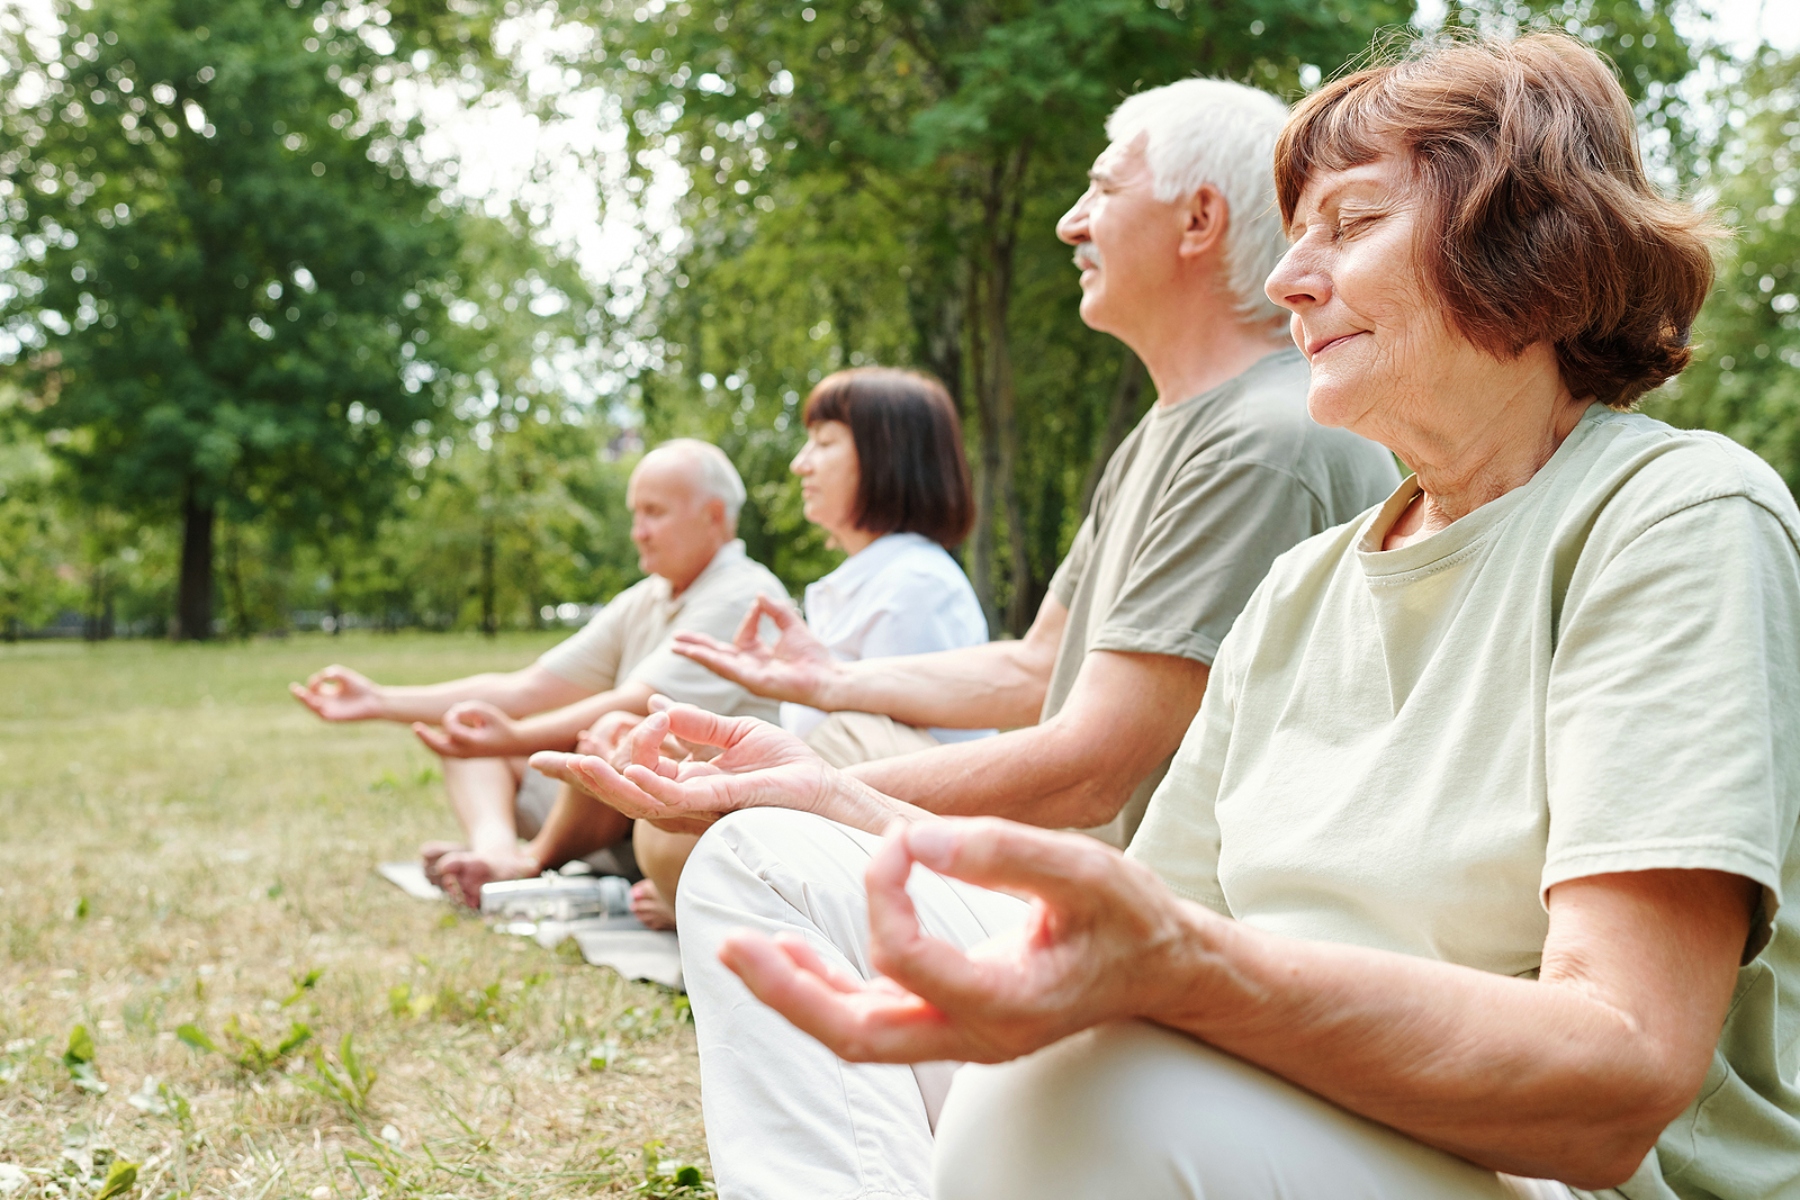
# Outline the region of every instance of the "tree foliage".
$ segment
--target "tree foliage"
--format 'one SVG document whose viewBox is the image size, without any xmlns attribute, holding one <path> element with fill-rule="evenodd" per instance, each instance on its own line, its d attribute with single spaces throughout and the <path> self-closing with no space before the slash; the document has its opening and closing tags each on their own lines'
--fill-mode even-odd
<svg viewBox="0 0 1800 1200">
<path fill-rule="evenodd" d="M 1786 56 L 1766 47 L 1729 79 L 1720 98 L 1726 119 L 1720 138 L 1707 157 L 1706 180 L 1716 189 L 1718 214 L 1731 235 L 1719 249 L 1717 282 L 1696 330 L 1696 363 L 1650 402 L 1651 411 L 1676 423 L 1719 430 L 1758 452 L 1780 471 L 1790 488 L 1800 494 L 1800 202 L 1800 54 Z"/>
<path fill-rule="evenodd" d="M 12 30 L 4 54 L 15 65 L 0 114 L 0 198 L 16 252 L 0 291 L 0 321 L 24 351 L 18 377 L 32 395 L 33 416 L 85 500 L 149 517 L 182 517 L 185 527 L 180 615 L 187 637 L 210 633 L 214 514 L 240 522 L 259 517 L 297 533 L 374 523 L 404 476 L 407 440 L 430 432 L 441 418 L 443 364 L 431 337 L 443 327 L 446 276 L 458 248 L 457 222 L 382 149 L 406 132 L 370 127 L 354 100 L 407 62 L 387 10 L 371 10 L 365 27 L 323 0 L 101 0 L 58 6 L 61 36 Z"/>
<path fill-rule="evenodd" d="M 800 397 L 824 371 L 869 360 L 918 364 L 940 375 L 959 399 L 975 463 L 981 516 L 969 555 L 972 578 L 996 625 L 1018 632 L 1029 620 L 1084 510 L 1101 465 L 1152 398 L 1130 353 L 1081 326 L 1067 251 L 1051 232 L 1104 142 L 1103 119 L 1125 94 L 1196 74 L 1237 79 L 1292 97 L 1361 56 L 1374 38 L 1399 36 L 1412 4 L 1242 0 L 1205 5 L 1166 0 L 817 0 L 805 5 L 699 0 L 632 7 L 606 0 L 572 9 L 602 28 L 605 78 L 635 114 L 635 150 L 676 156 L 693 180 L 680 214 L 688 237 L 634 331 L 658 347 L 657 370 L 639 381 L 651 426 L 713 433 L 749 468 L 756 506 L 750 531 L 785 575 L 806 574 L 819 555 L 780 483 Z M 1458 4 L 1453 23 L 1572 24 L 1614 54 L 1647 117 L 1684 130 L 1667 86 L 1692 66 L 1669 20 L 1672 2 L 1519 4 Z"/>
</svg>

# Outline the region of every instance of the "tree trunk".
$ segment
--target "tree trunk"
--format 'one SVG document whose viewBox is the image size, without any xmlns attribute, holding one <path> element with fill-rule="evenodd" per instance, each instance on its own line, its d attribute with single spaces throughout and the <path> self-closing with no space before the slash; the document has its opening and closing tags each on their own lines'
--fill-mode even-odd
<svg viewBox="0 0 1800 1200">
<path fill-rule="evenodd" d="M 480 549 L 481 555 L 480 597 L 482 610 L 481 627 L 482 633 L 491 639 L 497 632 L 496 577 L 496 535 L 492 519 L 484 522 Z"/>
<path fill-rule="evenodd" d="M 1009 318 L 1018 226 L 1022 209 L 1024 178 L 1032 150 L 1029 140 L 992 165 L 984 206 L 983 288 L 973 327 L 981 331 L 982 351 L 971 355 L 978 365 L 982 385 L 976 394 L 983 414 L 983 466 L 991 466 L 988 520 L 992 540 L 993 502 L 997 497 L 1006 521 L 1009 562 L 1009 593 L 1003 624 L 1008 633 L 1022 634 L 1031 622 L 1038 598 L 1030 557 L 1028 532 L 1017 477 L 1020 455 L 1010 344 Z"/>
<path fill-rule="evenodd" d="M 212 636 L 213 551 L 214 507 L 199 503 L 196 485 L 190 480 L 184 505 L 184 531 L 177 606 L 177 638 L 183 641 L 205 641 Z"/>
<path fill-rule="evenodd" d="M 1119 374 L 1104 427 L 1081 487 L 1079 509 L 1084 518 L 1090 510 L 1094 495 L 1107 464 L 1133 426 L 1146 375 L 1141 362 L 1129 348 L 1125 348 Z"/>
<path fill-rule="evenodd" d="M 970 262 L 968 275 L 969 311 L 975 317 L 969 323 L 971 389 L 974 399 L 979 452 L 975 465 L 976 516 L 971 557 L 971 580 L 992 636 L 998 636 L 1002 630 L 995 589 L 995 565 L 997 542 L 995 523 L 996 497 L 1001 473 L 999 432 L 987 374 L 989 366 L 983 314 L 986 285 L 984 263 Z"/>
<path fill-rule="evenodd" d="M 241 531 L 237 525 L 227 522 L 225 529 L 226 571 L 226 587 L 229 597 L 231 635 L 241 639 L 248 638 L 252 630 L 242 576 L 241 547 Z"/>
</svg>

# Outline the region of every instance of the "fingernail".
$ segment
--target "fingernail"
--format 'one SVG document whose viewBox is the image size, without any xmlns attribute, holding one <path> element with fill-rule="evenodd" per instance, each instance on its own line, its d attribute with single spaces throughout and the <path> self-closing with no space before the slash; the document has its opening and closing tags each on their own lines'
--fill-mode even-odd
<svg viewBox="0 0 1800 1200">
<path fill-rule="evenodd" d="M 956 835 L 946 822 L 932 821 L 915 825 L 908 831 L 906 838 L 908 847 L 915 859 L 925 865 L 937 868 L 947 866 L 956 849 Z"/>
</svg>

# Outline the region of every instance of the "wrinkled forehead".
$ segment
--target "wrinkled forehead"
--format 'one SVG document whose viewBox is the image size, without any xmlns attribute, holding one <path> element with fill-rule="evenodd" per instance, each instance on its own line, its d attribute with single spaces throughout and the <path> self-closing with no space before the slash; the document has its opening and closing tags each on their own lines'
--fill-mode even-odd
<svg viewBox="0 0 1800 1200">
<path fill-rule="evenodd" d="M 1385 87 L 1373 81 L 1341 93 L 1321 107 L 1302 108 L 1278 141 L 1274 166 L 1277 200 L 1284 226 L 1291 227 L 1304 194 L 1320 194 L 1320 180 L 1390 160 L 1411 173 L 1414 147 L 1402 113 Z"/>
<path fill-rule="evenodd" d="M 1325 208 L 1353 200 L 1380 203 L 1411 197 L 1417 181 L 1412 159 L 1389 149 L 1372 160 L 1320 169 L 1309 175 L 1302 184 L 1285 229 L 1290 239 L 1298 237 L 1307 218 Z"/>
<path fill-rule="evenodd" d="M 1109 144 L 1095 160 L 1089 176 L 1096 179 L 1106 178 L 1115 180 L 1148 170 L 1148 131 L 1137 130 Z"/>
</svg>

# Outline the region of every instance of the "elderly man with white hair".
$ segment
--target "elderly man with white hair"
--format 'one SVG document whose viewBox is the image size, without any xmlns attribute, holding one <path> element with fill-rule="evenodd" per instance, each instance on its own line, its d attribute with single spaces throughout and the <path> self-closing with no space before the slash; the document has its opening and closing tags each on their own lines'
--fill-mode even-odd
<svg viewBox="0 0 1800 1200">
<path fill-rule="evenodd" d="M 531 876 L 591 853 L 628 877 L 638 874 L 629 851 L 630 820 L 526 767 L 526 757 L 536 751 L 600 747 L 610 730 L 645 714 L 652 694 L 667 695 L 719 713 L 775 719 L 777 706 L 671 652 L 677 631 L 730 636 L 760 593 L 780 597 L 785 591 L 771 572 L 748 557 L 735 529 L 746 489 L 728 457 L 711 443 L 676 438 L 644 455 L 626 488 L 634 542 L 646 578 L 612 598 L 585 627 L 523 669 L 422 686 L 381 685 L 344 666 L 329 666 L 291 689 L 299 700 L 327 721 L 379 719 L 408 722 L 441 758 L 450 805 L 464 831 L 464 843 L 428 842 L 422 849 L 428 875 L 473 907 L 485 882 Z"/>
<path fill-rule="evenodd" d="M 793 645 L 736 647 L 685 636 L 676 648 L 763 695 L 828 710 L 874 711 L 920 727 L 1009 727 L 1012 732 L 833 772 L 777 733 L 680 709 L 650 717 L 637 735 L 640 766 L 655 762 L 653 742 L 672 727 L 684 739 L 729 747 L 694 778 L 709 813 L 728 812 L 698 843 L 677 906 L 700 1049 L 707 1135 L 722 1198 L 791 1197 L 923 1197 L 929 1194 L 935 1118 L 956 1064 L 849 1064 L 757 1000 L 719 958 L 727 937 L 741 928 L 804 945 L 821 971 L 872 978 L 864 871 L 895 811 L 1001 816 L 1042 826 L 1079 828 L 1121 847 L 1130 837 L 1198 708 L 1218 645 L 1274 559 L 1298 543 L 1383 501 L 1400 480 L 1390 454 L 1353 434 L 1316 425 L 1307 415 L 1308 370 L 1262 284 L 1287 247 L 1274 199 L 1272 150 L 1287 111 L 1270 95 L 1231 83 L 1193 79 L 1128 98 L 1113 115 L 1088 188 L 1056 229 L 1075 249 L 1085 323 L 1118 337 L 1141 357 L 1158 398 L 1115 454 L 1031 629 L 1023 639 L 952 652 L 847 663 Z M 963 947 L 1015 929 L 1027 910 L 1019 900 L 920 871 L 913 873 L 913 903 L 928 934 Z M 593 756 L 540 755 L 536 762 L 631 813 L 674 815 L 639 786 L 667 790 L 633 766 L 627 778 Z"/>
</svg>

